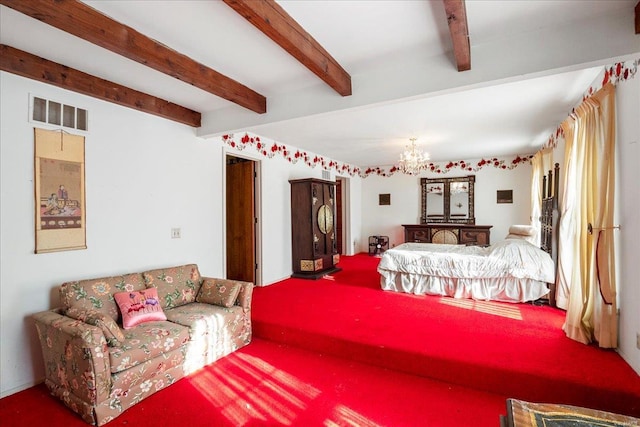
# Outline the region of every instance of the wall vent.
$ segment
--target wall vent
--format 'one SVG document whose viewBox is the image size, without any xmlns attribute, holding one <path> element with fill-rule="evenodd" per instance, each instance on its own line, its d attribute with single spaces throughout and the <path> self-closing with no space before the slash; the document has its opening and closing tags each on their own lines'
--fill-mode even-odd
<svg viewBox="0 0 640 427">
<path fill-rule="evenodd" d="M 84 109 L 36 96 L 31 96 L 31 102 L 30 121 L 41 123 L 45 123 L 54 127 L 75 129 L 83 131 L 88 131 L 88 111 Z"/>
<path fill-rule="evenodd" d="M 326 170 L 322 170 L 322 179 L 327 180 L 331 180 L 331 175 L 330 171 Z"/>
</svg>

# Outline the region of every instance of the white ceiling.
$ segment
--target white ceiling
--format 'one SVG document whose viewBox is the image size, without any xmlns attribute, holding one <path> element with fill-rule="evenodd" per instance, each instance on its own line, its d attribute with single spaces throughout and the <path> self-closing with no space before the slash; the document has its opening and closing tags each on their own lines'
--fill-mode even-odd
<svg viewBox="0 0 640 427">
<path fill-rule="evenodd" d="M 633 10 L 638 0 L 466 1 L 471 50 L 471 71 L 457 72 L 453 57 L 451 40 L 442 2 L 392 0 L 277 1 L 280 5 L 324 47 L 352 77 L 353 95 L 343 98 L 223 2 L 215 1 L 139 1 L 86 1 L 101 12 L 238 81 L 267 97 L 267 114 L 259 115 L 0 5 L 0 42 L 173 102 L 203 113 L 203 124 L 198 134 L 204 137 L 248 131 L 276 141 L 358 166 L 388 165 L 394 163 L 410 137 L 417 137 L 419 146 L 429 152 L 433 161 L 452 160 L 531 153 L 541 146 L 579 100 L 604 66 L 615 60 L 635 58 L 640 54 L 640 36 L 633 34 Z"/>
</svg>

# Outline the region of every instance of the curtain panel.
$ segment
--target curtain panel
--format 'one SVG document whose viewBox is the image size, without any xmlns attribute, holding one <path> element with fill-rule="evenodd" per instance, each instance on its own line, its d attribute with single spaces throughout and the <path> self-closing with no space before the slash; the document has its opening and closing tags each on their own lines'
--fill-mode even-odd
<svg viewBox="0 0 640 427">
<path fill-rule="evenodd" d="M 566 308 L 567 314 L 563 329 L 568 337 L 583 343 L 597 341 L 600 347 L 611 348 L 617 347 L 615 259 L 613 236 L 613 215 L 615 183 L 615 86 L 607 84 L 590 98 L 586 99 L 562 125 L 566 139 L 563 175 L 564 190 L 561 202 L 558 271 L 558 302 L 560 307 Z"/>
<path fill-rule="evenodd" d="M 535 242 L 540 242 L 541 225 L 540 216 L 541 218 L 542 195 L 543 191 L 542 186 L 542 181 L 544 176 L 547 171 L 552 169 L 553 165 L 553 148 L 544 148 L 536 153 L 531 159 L 532 169 L 531 194 L 531 210 L 530 221 L 532 226 L 534 227 L 535 233 L 532 237 Z"/>
</svg>

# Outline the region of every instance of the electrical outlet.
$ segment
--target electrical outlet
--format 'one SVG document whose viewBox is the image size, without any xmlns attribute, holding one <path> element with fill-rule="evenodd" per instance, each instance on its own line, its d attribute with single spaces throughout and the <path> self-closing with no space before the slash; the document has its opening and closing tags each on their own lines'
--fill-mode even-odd
<svg viewBox="0 0 640 427">
<path fill-rule="evenodd" d="M 181 238 L 181 229 L 179 228 L 172 228 L 171 231 L 171 237 L 172 239 Z"/>
</svg>

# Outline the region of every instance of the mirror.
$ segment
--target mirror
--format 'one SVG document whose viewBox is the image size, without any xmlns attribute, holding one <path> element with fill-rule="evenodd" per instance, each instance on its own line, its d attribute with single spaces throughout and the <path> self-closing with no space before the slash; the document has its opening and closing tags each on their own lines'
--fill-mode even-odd
<svg viewBox="0 0 640 427">
<path fill-rule="evenodd" d="M 426 214 L 427 220 L 432 219 L 444 219 L 444 192 L 445 182 L 435 182 L 426 184 L 427 209 Z"/>
<path fill-rule="evenodd" d="M 475 224 L 474 209 L 474 190 L 475 176 L 471 176 L 452 178 L 421 178 L 421 193 L 422 197 L 421 210 L 421 223 L 452 223 Z"/>
<path fill-rule="evenodd" d="M 459 219 L 468 219 L 469 215 L 469 182 L 450 182 L 449 187 L 450 201 L 449 206 L 450 218 Z"/>
</svg>

